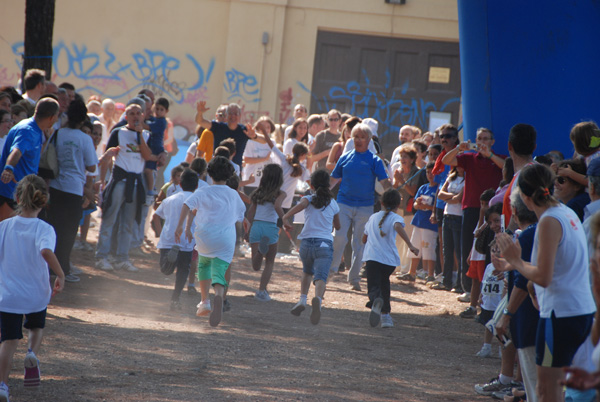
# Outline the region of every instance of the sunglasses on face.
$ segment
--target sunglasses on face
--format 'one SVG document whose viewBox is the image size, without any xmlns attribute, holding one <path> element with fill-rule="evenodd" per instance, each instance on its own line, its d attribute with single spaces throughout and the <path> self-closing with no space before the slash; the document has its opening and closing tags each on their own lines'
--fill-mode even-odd
<svg viewBox="0 0 600 402">
<path fill-rule="evenodd" d="M 442 139 L 449 139 L 454 137 L 454 135 L 452 134 L 441 134 L 440 137 Z"/>
<path fill-rule="evenodd" d="M 327 120 L 335 122 L 340 121 L 340 118 L 330 118 Z"/>
<path fill-rule="evenodd" d="M 562 185 L 566 183 L 567 180 L 568 179 L 562 176 L 557 176 L 555 179 L 556 182 Z"/>
</svg>

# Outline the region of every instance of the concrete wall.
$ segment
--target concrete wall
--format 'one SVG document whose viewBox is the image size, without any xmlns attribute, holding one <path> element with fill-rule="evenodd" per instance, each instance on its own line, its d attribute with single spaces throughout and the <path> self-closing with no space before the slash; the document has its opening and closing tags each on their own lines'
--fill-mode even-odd
<svg viewBox="0 0 600 402">
<path fill-rule="evenodd" d="M 222 102 L 238 102 L 243 106 L 244 120 L 251 121 L 262 114 L 269 114 L 277 122 L 287 120 L 296 102 L 309 105 L 317 33 L 320 29 L 369 35 L 450 41 L 458 42 L 458 20 L 456 0 L 407 0 L 407 5 L 390 5 L 381 0 L 174 0 L 169 2 L 152 0 L 106 0 L 99 2 L 84 0 L 57 0 L 54 35 L 54 59 L 53 80 L 58 83 L 65 81 L 72 82 L 85 97 L 96 94 L 124 102 L 143 87 L 150 87 L 173 102 L 169 116 L 178 124 L 192 129 L 196 101 L 205 100 L 213 111 Z M 0 85 L 15 85 L 20 73 L 20 54 L 22 50 L 25 0 L 12 0 L 4 5 L 0 33 L 6 42 L 0 40 Z M 267 45 L 261 44 L 264 32 L 268 34 Z"/>
</svg>

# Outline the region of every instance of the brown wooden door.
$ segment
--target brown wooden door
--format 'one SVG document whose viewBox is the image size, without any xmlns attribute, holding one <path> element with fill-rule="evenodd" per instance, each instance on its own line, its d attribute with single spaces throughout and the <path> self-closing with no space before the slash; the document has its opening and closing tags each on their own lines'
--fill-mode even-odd
<svg viewBox="0 0 600 402">
<path fill-rule="evenodd" d="M 379 123 L 378 133 L 386 155 L 390 156 L 392 151 L 398 144 L 398 131 L 404 124 L 418 125 L 425 133 L 429 128 L 429 116 L 431 111 L 450 113 L 451 123 L 458 124 L 460 97 L 460 68 L 458 43 L 393 38 L 318 31 L 311 97 L 311 113 L 323 113 L 333 108 L 358 116 L 375 118 Z"/>
</svg>

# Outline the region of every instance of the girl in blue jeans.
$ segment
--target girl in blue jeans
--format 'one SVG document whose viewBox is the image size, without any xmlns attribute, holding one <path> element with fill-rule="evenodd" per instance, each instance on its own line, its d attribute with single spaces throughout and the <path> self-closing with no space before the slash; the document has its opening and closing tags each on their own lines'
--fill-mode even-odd
<svg viewBox="0 0 600 402">
<path fill-rule="evenodd" d="M 340 226 L 339 215 L 339 208 L 330 190 L 329 173 L 324 170 L 317 170 L 311 176 L 310 183 L 314 194 L 302 198 L 299 203 L 283 216 L 283 225 L 287 230 L 291 230 L 290 218 L 301 211 L 305 210 L 305 224 L 297 239 L 301 239 L 300 254 L 303 265 L 303 273 L 301 283 L 301 293 L 299 302 L 292 308 L 291 313 L 297 317 L 306 309 L 308 291 L 312 280 L 315 286 L 315 296 L 312 300 L 312 310 L 310 319 L 312 324 L 317 325 L 320 319 L 322 299 L 324 294 L 333 255 L 333 241 L 332 228 L 339 230 Z"/>
</svg>

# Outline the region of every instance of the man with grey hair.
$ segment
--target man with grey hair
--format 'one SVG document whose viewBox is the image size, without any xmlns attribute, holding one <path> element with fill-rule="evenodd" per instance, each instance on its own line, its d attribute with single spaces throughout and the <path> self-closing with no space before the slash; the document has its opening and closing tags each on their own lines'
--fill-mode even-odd
<svg viewBox="0 0 600 402">
<path fill-rule="evenodd" d="M 353 253 L 351 266 L 347 279 L 353 290 L 361 291 L 359 273 L 362 262 L 363 245 L 362 237 L 366 223 L 373 212 L 373 208 L 375 197 L 375 183 L 379 181 L 385 190 L 391 187 L 385 166 L 382 160 L 371 152 L 368 148 L 372 135 L 370 127 L 363 123 L 359 123 L 352 130 L 351 135 L 354 140 L 355 149 L 341 156 L 331 174 L 331 188 L 339 181 L 340 185 L 337 200 L 340 210 L 339 214 L 341 226 L 339 230 L 336 229 L 333 247 L 334 249 L 331 270 L 337 272 L 348 238 L 347 234 L 351 225 L 353 229 L 352 244 Z"/>
<path fill-rule="evenodd" d="M 227 108 L 227 121 L 222 123 L 214 120 L 212 122 L 207 120 L 202 115 L 209 110 L 206 106 L 206 102 L 200 100 L 197 105 L 196 123 L 202 127 L 213 132 L 214 138 L 214 149 L 224 140 L 228 138 L 234 138 L 236 146 L 236 154 L 231 160 L 241 167 L 244 152 L 248 138 L 262 143 L 264 140 L 256 135 L 249 125 L 245 126 L 240 124 L 241 118 L 241 109 L 239 105 L 235 103 L 229 104 Z"/>
</svg>

